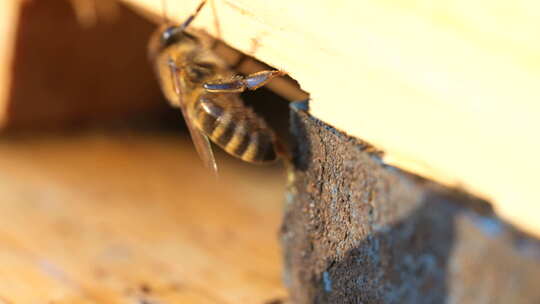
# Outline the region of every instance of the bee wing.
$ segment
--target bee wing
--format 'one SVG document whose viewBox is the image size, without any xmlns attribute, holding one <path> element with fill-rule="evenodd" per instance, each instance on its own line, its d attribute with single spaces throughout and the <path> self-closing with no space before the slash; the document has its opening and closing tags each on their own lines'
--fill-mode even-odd
<svg viewBox="0 0 540 304">
<path fill-rule="evenodd" d="M 179 101 L 180 108 L 189 131 L 196 150 L 198 153 L 205 167 L 212 171 L 217 176 L 217 167 L 215 159 L 211 147 L 210 142 L 207 136 L 202 133 L 193 123 L 193 121 L 186 107 L 182 90 L 180 88 L 181 84 L 179 80 L 178 69 L 172 59 L 169 59 L 169 65 L 172 79 L 175 90 L 179 97 Z"/>
<path fill-rule="evenodd" d="M 188 116 L 184 107 L 182 105 L 181 109 L 185 120 L 191 135 L 192 140 L 194 144 L 195 148 L 203 162 L 204 166 L 210 170 L 217 176 L 217 166 L 211 146 L 208 137 L 205 135 L 194 126 L 191 120 Z"/>
</svg>

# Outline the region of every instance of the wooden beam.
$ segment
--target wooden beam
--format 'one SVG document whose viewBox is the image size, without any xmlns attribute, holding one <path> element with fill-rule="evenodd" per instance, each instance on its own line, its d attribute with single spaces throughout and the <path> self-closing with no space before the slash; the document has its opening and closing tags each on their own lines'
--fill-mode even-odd
<svg viewBox="0 0 540 304">
<path fill-rule="evenodd" d="M 540 66 L 537 59 L 540 51 L 540 19 L 533 12 L 540 10 L 540 2 L 532 0 L 522 1 L 519 6 L 510 0 L 470 2 L 464 0 L 436 2 L 416 0 L 384 1 L 317 1 L 316 5 L 306 1 L 287 1 L 211 0 L 194 23 L 194 28 L 202 28 L 236 48 L 274 67 L 286 70 L 312 98 L 311 114 L 354 136 L 367 140 L 386 151 L 385 161 L 448 184 L 458 185 L 494 201 L 503 214 L 515 222 L 527 221 L 529 230 L 540 230 L 540 223 L 532 216 L 540 212 L 532 203 L 540 200 L 536 178 L 540 168 L 540 142 L 536 138 L 540 129 L 540 89 Z M 175 20 L 184 20 L 198 4 L 198 0 L 175 1 L 167 0 L 167 15 Z M 152 12 L 158 22 L 162 13 L 161 1 L 147 0 L 124 0 Z M 513 208 L 513 204 L 530 202 L 530 209 Z"/>
<path fill-rule="evenodd" d="M 15 36 L 17 25 L 17 19 L 20 9 L 21 1 L 2 1 L 0 4 L 0 80 L 0 128 L 5 125 L 7 117 L 8 99 L 9 91 L 11 84 L 11 77 L 14 52 Z"/>
<path fill-rule="evenodd" d="M 154 27 L 152 23 L 124 5 L 107 0 L 20 1 L 3 1 L 0 7 L 0 121 L 0 131 L 12 130 L 77 127 L 98 121 L 116 121 L 135 115 L 169 111 L 170 107 L 164 102 L 147 57 L 147 40 Z"/>
</svg>

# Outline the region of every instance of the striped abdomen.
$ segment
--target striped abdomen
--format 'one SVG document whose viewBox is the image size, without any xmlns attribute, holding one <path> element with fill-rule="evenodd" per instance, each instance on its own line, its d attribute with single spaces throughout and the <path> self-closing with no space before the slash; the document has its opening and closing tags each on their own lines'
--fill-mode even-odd
<svg viewBox="0 0 540 304">
<path fill-rule="evenodd" d="M 203 94 L 193 106 L 194 118 L 198 127 L 215 143 L 221 147 L 230 154 L 248 162 L 257 163 L 261 163 L 274 161 L 277 157 L 274 145 L 275 137 L 271 129 L 269 129 L 264 121 L 260 118 L 249 108 L 243 105 L 236 94 Z"/>
</svg>

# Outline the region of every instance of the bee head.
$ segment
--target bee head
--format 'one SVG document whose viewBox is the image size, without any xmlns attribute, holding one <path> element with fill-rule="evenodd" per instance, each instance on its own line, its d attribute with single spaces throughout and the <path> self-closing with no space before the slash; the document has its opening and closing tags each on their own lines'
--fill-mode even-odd
<svg viewBox="0 0 540 304">
<path fill-rule="evenodd" d="M 199 5 L 194 13 L 189 16 L 182 24 L 178 25 L 169 23 L 167 17 L 164 17 L 165 23 L 152 37 L 150 41 L 149 48 L 151 58 L 157 53 L 176 43 L 177 43 L 185 39 L 196 39 L 196 38 L 188 34 L 185 30 L 195 18 L 205 4 L 207 0 L 203 0 Z"/>
<path fill-rule="evenodd" d="M 160 44 L 162 49 L 163 49 L 182 40 L 182 38 L 186 35 L 181 27 L 182 26 L 176 26 L 173 25 L 165 27 L 161 32 L 160 30 Z"/>
<path fill-rule="evenodd" d="M 165 25 L 160 26 L 153 34 L 150 39 L 148 46 L 148 50 L 149 58 L 152 60 L 160 53 L 169 47 L 183 40 L 188 36 L 192 37 L 186 33 L 177 25 L 171 24 L 170 23 Z"/>
</svg>

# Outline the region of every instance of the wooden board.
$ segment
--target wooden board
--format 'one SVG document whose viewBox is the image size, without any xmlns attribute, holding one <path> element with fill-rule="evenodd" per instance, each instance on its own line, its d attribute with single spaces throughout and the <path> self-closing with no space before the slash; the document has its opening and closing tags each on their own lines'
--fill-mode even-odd
<svg viewBox="0 0 540 304">
<path fill-rule="evenodd" d="M 11 83 L 11 75 L 14 52 L 15 37 L 20 6 L 20 1 L 2 1 L 0 4 L 0 82 L 0 128 L 4 126 L 7 118 L 8 96 Z"/>
<path fill-rule="evenodd" d="M 286 1 L 211 0 L 194 23 L 194 27 L 202 28 L 236 48 L 274 67 L 286 70 L 312 97 L 312 114 L 348 133 L 373 143 L 387 152 L 386 161 L 398 166 L 452 185 L 459 185 L 494 201 L 504 216 L 532 231 L 540 229 L 536 216 L 540 211 L 535 203 L 540 200 L 536 178 L 540 168 L 537 157 L 540 153 L 538 137 L 540 108 L 540 68 L 538 57 L 540 50 L 540 34 L 539 1 L 530 0 L 517 2 L 508 0 L 490 1 L 427 1 L 423 0 L 367 1 Z M 184 20 L 201 1 L 196 0 L 180 1 L 166 0 L 167 15 L 176 20 Z M 162 13 L 162 2 L 150 0 L 124 0 L 152 13 L 158 23 Z M 529 205 L 529 209 L 513 208 L 516 202 Z"/>
<path fill-rule="evenodd" d="M 81 137 L 70 136 L 3 139 L 0 144 L 0 303 L 198 303 L 262 303 L 286 296 L 281 284 L 280 253 L 277 244 L 277 234 L 281 217 L 281 203 L 285 179 L 276 168 L 249 167 L 228 159 L 220 159 L 222 177 L 217 183 L 201 166 L 189 142 L 168 136 L 117 134 L 89 134 Z"/>
<path fill-rule="evenodd" d="M 137 115 L 168 111 L 169 107 L 163 99 L 147 56 L 147 40 L 154 27 L 152 23 L 116 1 L 102 0 L 63 0 L 23 1 L 2 1 L 0 5 L 0 79 L 0 132 L 9 129 L 21 129 L 68 128 L 79 127 L 99 121 L 114 121 Z M 95 11 L 85 5 L 95 3 Z"/>
</svg>

